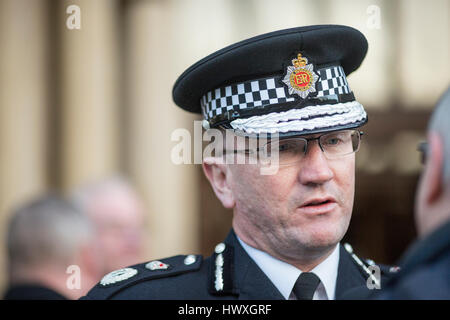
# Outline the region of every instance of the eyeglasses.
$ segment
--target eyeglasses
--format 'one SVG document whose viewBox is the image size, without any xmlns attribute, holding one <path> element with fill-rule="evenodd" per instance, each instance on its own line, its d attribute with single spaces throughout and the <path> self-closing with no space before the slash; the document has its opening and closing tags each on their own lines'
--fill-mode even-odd
<svg viewBox="0 0 450 320">
<path fill-rule="evenodd" d="M 234 153 L 244 152 L 246 154 L 253 154 L 258 153 L 264 158 L 270 158 L 276 151 L 278 154 L 278 160 L 280 165 L 289 165 L 300 161 L 307 154 L 308 143 L 317 140 L 320 148 L 327 159 L 334 159 L 354 153 L 359 150 L 360 143 L 363 132 L 356 130 L 343 130 L 325 133 L 313 138 L 295 137 L 283 139 L 275 139 L 268 142 L 261 147 L 251 150 L 252 149 L 240 150 L 234 150 Z"/>
<path fill-rule="evenodd" d="M 427 142 L 420 142 L 417 147 L 417 150 L 420 152 L 421 156 L 421 163 L 424 164 L 425 164 L 428 152 L 428 149 L 429 147 Z"/>
</svg>

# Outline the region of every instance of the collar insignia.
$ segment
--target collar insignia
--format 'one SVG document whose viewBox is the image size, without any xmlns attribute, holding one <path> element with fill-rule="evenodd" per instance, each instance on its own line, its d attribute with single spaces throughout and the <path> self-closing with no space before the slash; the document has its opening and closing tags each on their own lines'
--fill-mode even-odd
<svg viewBox="0 0 450 320">
<path fill-rule="evenodd" d="M 116 283 L 130 278 L 136 275 L 139 272 L 135 269 L 131 268 L 124 268 L 122 269 L 116 270 L 104 276 L 100 282 L 101 285 L 105 286 L 107 285 Z"/>
<path fill-rule="evenodd" d="M 159 270 L 167 270 L 170 266 L 170 265 L 157 260 L 149 262 L 145 266 L 146 268 L 152 271 Z"/>
</svg>

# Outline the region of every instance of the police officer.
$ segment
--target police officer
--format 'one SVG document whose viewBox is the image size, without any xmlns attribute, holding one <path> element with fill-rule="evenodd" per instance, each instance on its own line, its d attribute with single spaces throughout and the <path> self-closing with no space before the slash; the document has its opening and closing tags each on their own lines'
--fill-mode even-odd
<svg viewBox="0 0 450 320">
<path fill-rule="evenodd" d="M 356 99 L 345 78 L 360 66 L 367 52 L 367 41 L 359 31 L 346 26 L 322 25 L 295 28 L 268 33 L 231 45 L 208 56 L 187 69 L 177 80 L 173 89 L 173 97 L 176 104 L 185 110 L 203 114 L 203 127 L 210 131 L 214 129 L 233 134 L 233 143 L 225 143 L 224 149 L 203 160 L 203 169 L 216 195 L 225 207 L 233 210 L 232 229 L 225 240 L 217 245 L 211 256 L 205 259 L 198 255 L 181 255 L 129 267 L 108 274 L 87 294 L 86 299 L 336 299 L 349 289 L 357 287 L 367 288 L 369 283 L 376 287 L 382 286 L 384 276 L 389 274 L 388 269 L 380 265 L 382 277 L 375 277 L 370 263 L 356 257 L 350 245 L 340 245 L 350 222 L 354 198 L 355 154 L 359 147 L 362 133 L 358 129 L 367 122 L 367 115 L 363 107 Z M 267 165 L 266 159 L 274 160 L 276 171 L 262 172 Z M 244 137 L 246 143 L 240 146 L 235 137 Z"/>
</svg>

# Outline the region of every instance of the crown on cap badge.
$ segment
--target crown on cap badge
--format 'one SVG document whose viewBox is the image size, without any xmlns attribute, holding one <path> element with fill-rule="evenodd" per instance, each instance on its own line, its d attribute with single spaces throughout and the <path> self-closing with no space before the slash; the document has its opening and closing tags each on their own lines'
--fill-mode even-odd
<svg viewBox="0 0 450 320">
<path fill-rule="evenodd" d="M 290 95 L 296 94 L 304 99 L 311 93 L 316 92 L 315 84 L 318 79 L 318 75 L 314 72 L 312 64 L 308 64 L 308 61 L 306 57 L 303 57 L 301 53 L 298 53 L 297 58 L 292 60 L 292 66 L 288 66 L 286 74 L 282 82 L 287 85 Z"/>
</svg>

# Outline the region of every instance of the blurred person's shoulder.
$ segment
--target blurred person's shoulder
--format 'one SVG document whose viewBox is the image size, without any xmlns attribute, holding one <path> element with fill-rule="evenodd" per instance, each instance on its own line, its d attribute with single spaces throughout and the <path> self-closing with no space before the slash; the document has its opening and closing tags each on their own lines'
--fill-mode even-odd
<svg viewBox="0 0 450 320">
<path fill-rule="evenodd" d="M 446 300 L 450 299 L 450 253 L 447 253 L 438 260 L 424 265 L 407 274 L 403 275 L 397 280 L 386 288 L 376 299 L 391 300 Z"/>
<path fill-rule="evenodd" d="M 133 300 L 144 299 L 203 299 L 207 298 L 205 295 L 207 291 L 204 287 L 209 274 L 209 258 L 205 259 L 200 255 L 179 255 L 171 257 L 147 262 L 114 271 L 104 276 L 100 282 L 89 291 L 87 295 L 81 298 L 82 300 L 87 299 L 101 300 L 110 299 L 129 299 Z"/>
<path fill-rule="evenodd" d="M 417 241 L 409 248 L 402 258 L 400 265 L 402 266 L 401 272 L 389 282 L 387 287 L 376 299 L 450 299 L 450 221 L 437 229 L 425 238 Z"/>
<path fill-rule="evenodd" d="M 21 284 L 11 285 L 6 291 L 4 295 L 3 300 L 65 300 L 68 299 L 53 289 L 46 287 L 43 285 L 35 283 L 23 283 Z"/>
</svg>

